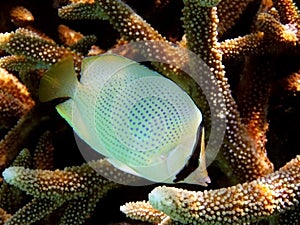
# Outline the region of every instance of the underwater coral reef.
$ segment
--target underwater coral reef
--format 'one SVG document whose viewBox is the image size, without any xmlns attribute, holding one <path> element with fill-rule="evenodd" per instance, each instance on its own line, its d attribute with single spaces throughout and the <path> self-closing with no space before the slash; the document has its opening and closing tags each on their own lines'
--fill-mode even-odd
<svg viewBox="0 0 300 225">
<path fill-rule="evenodd" d="M 299 102 L 300 80 L 300 40 L 300 2 L 296 0 L 149 0 L 142 1 L 128 0 L 68 0 L 26 1 L 0 1 L 0 127 L 1 131 L 0 152 L 0 224 L 10 225 L 47 224 L 51 225 L 76 224 L 225 224 L 300 224 L 300 161 L 299 146 L 300 106 Z M 218 154 L 213 161 L 208 151 L 206 158 L 209 162 L 208 171 L 211 182 L 207 187 L 185 184 L 155 184 L 144 186 L 128 186 L 119 184 L 105 178 L 105 174 L 111 174 L 119 180 L 133 179 L 130 174 L 126 175 L 113 167 L 107 161 L 102 159 L 86 162 L 81 154 L 72 129 L 65 120 L 61 118 L 55 109 L 57 105 L 69 99 L 63 98 L 41 103 L 39 96 L 39 83 L 46 71 L 62 59 L 72 56 L 75 71 L 80 81 L 81 65 L 85 57 L 98 55 L 114 48 L 136 41 L 158 41 L 164 43 L 174 43 L 195 53 L 205 62 L 211 72 L 200 74 L 215 83 L 225 102 L 219 102 L 214 89 L 210 86 L 199 87 L 191 77 L 177 67 L 155 62 L 148 66 L 172 80 L 188 93 L 203 114 L 206 133 L 205 142 L 209 142 L 211 129 L 224 130 L 224 136 Z M 158 52 L 178 65 L 187 64 L 189 59 L 174 54 L 171 47 Z M 211 107 L 221 108 L 226 125 L 216 123 Z M 146 57 L 153 53 L 144 51 Z"/>
</svg>

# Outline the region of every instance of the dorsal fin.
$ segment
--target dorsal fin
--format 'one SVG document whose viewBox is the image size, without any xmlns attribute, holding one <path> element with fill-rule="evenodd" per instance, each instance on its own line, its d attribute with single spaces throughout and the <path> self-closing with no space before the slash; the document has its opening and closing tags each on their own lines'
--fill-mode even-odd
<svg viewBox="0 0 300 225">
<path fill-rule="evenodd" d="M 41 102 L 46 102 L 57 98 L 68 97 L 72 97 L 75 88 L 78 83 L 77 76 L 74 68 L 73 57 L 69 55 L 50 67 L 45 73 L 41 79 L 39 87 L 39 97 Z"/>
</svg>

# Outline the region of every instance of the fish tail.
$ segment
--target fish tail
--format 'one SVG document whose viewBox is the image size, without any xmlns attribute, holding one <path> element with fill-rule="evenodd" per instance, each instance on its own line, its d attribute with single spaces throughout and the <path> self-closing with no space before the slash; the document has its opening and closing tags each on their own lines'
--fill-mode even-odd
<svg viewBox="0 0 300 225">
<path fill-rule="evenodd" d="M 204 127 L 202 127 L 201 130 L 201 134 L 200 139 L 201 137 L 200 143 L 201 143 L 200 147 L 199 164 L 199 166 L 182 182 L 193 184 L 205 186 L 208 186 L 208 182 L 209 184 L 211 181 L 208 175 L 207 169 L 206 166 L 205 147 L 205 139 L 204 141 L 205 134 Z"/>
<path fill-rule="evenodd" d="M 73 93 L 78 82 L 76 73 L 74 67 L 73 56 L 67 56 L 55 64 L 50 67 L 48 71 L 46 71 L 41 79 L 39 86 L 39 97 L 41 102 L 46 102 L 58 98 L 69 97 L 73 97 Z"/>
<path fill-rule="evenodd" d="M 201 175 L 199 180 L 199 184 L 205 186 L 207 186 L 207 183 L 210 183 L 211 181 L 208 175 L 206 163 L 205 146 L 205 132 L 204 127 L 202 127 L 201 138 L 201 148 L 199 160 L 199 169 L 198 167 L 199 172 Z"/>
</svg>

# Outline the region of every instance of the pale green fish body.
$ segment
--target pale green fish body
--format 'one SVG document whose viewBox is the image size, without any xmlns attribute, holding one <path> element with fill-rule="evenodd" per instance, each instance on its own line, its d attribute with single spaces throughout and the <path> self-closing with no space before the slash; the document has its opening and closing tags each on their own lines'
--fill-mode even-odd
<svg viewBox="0 0 300 225">
<path fill-rule="evenodd" d="M 56 106 L 58 112 L 73 128 L 78 135 L 95 150 L 107 158 L 110 163 L 124 171 L 157 182 L 172 183 L 177 175 L 187 163 L 197 144 L 199 137 L 200 124 L 202 120 L 201 113 L 192 100 L 183 90 L 170 80 L 140 64 L 124 57 L 113 54 L 105 54 L 97 56 L 84 58 L 82 65 L 80 83 L 77 79 L 72 59 L 70 57 L 62 60 L 50 68 L 43 77 L 40 84 L 40 101 L 47 101 L 60 97 L 70 97 L 70 99 Z M 205 167 L 204 147 L 200 155 L 200 166 L 182 182 L 204 184 L 203 181 L 208 179 Z"/>
</svg>

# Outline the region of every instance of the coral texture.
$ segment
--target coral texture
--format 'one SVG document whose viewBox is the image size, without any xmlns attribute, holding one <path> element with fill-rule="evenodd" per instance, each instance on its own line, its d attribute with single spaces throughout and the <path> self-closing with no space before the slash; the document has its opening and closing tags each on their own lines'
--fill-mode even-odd
<svg viewBox="0 0 300 225">
<path fill-rule="evenodd" d="M 137 224 L 140 220 L 157 224 L 299 224 L 299 173 L 299 133 L 292 130 L 299 130 L 300 53 L 299 49 L 300 27 L 299 1 L 294 0 L 233 0 L 153 0 L 149 1 L 119 0 L 52 0 L 42 2 L 17 0 L 9 3 L 0 3 L 2 22 L 0 26 L 0 170 L 2 174 L 0 178 L 0 224 L 10 225 L 31 224 L 83 224 L 87 225 L 121 223 Z M 108 173 L 121 179 L 131 179 L 130 175 L 125 176 L 101 158 L 87 163 L 79 153 L 78 147 L 80 143 L 75 141 L 72 131 L 65 121 L 58 116 L 54 106 L 67 99 L 59 99 L 45 103 L 40 102 L 38 96 L 39 81 L 47 69 L 66 56 L 72 56 L 79 81 L 82 58 L 87 56 L 96 55 L 131 42 L 147 40 L 174 43 L 197 54 L 209 68 L 212 73 L 203 73 L 201 79 L 211 80 L 225 101 L 220 102 L 215 89 L 208 85 L 201 87 L 187 74 L 180 70 L 179 66 L 189 64 L 189 59 L 174 53 L 171 48 L 157 50 L 157 55 L 162 55 L 178 67 L 155 62 L 150 67 L 174 81 L 191 96 L 204 115 L 204 123 L 207 144 L 215 121 L 210 108 L 218 106 L 220 110 L 220 117 L 225 117 L 226 125 L 217 123 L 216 133 L 224 128 L 225 132 L 219 153 L 208 169 L 212 182 L 207 191 L 200 187 L 177 184 L 173 187 L 128 187 L 117 184 L 101 175 Z M 146 57 L 152 56 L 153 52 L 141 52 Z M 122 212 L 132 219 L 127 219 L 119 210 L 120 204 Z M 149 201 L 142 201 L 149 194 Z"/>
<path fill-rule="evenodd" d="M 155 188 L 149 195 L 149 200 L 153 207 L 164 212 L 172 218 L 185 224 L 197 223 L 215 224 L 222 222 L 222 224 L 240 224 L 244 223 L 255 222 L 272 215 L 276 215 L 284 212 L 288 210 L 293 210 L 295 206 L 299 203 L 300 196 L 299 173 L 300 155 L 279 170 L 271 174 L 248 183 L 238 184 L 238 185 L 222 189 L 200 192 L 194 192 L 176 188 L 160 187 Z"/>
<path fill-rule="evenodd" d="M 172 223 L 179 222 L 183 224 L 238 224 L 259 222 L 263 219 L 272 216 L 280 216 L 290 211 L 294 211 L 295 205 L 299 204 L 300 193 L 299 176 L 299 170 L 300 156 L 298 156 L 276 172 L 248 183 L 239 184 L 235 186 L 202 192 L 190 191 L 173 187 L 169 187 L 163 186 L 155 188 L 149 195 L 149 202 L 131 202 L 121 206 L 121 210 L 131 218 L 155 223 L 159 223 L 167 219 Z M 292 224 L 299 221 L 297 218 Z"/>
</svg>

